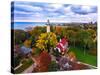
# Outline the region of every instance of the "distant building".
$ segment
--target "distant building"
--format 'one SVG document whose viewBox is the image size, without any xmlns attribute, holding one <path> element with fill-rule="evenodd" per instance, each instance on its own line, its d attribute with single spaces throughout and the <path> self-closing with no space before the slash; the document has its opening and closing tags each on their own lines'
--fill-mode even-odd
<svg viewBox="0 0 100 75">
<path fill-rule="evenodd" d="M 50 32 L 50 22 L 51 21 L 47 20 L 47 25 L 46 23 L 47 27 L 47 33 Z"/>
</svg>

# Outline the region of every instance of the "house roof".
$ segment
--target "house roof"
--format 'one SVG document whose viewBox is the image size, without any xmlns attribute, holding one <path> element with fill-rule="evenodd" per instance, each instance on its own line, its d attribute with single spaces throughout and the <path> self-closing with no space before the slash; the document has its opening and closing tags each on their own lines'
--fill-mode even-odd
<svg viewBox="0 0 100 75">
<path fill-rule="evenodd" d="M 21 49 L 21 51 L 25 54 L 29 53 L 33 50 L 30 48 L 28 48 L 24 46 L 22 46 Z"/>
<path fill-rule="evenodd" d="M 66 38 L 62 38 L 60 42 L 58 43 L 56 48 L 58 48 L 62 51 L 65 51 L 68 45 L 68 40 Z"/>
</svg>

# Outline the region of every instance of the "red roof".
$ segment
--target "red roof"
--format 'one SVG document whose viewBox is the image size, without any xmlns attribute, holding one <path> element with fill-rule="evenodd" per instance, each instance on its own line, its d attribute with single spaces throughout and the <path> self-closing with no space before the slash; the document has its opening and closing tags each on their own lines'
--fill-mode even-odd
<svg viewBox="0 0 100 75">
<path fill-rule="evenodd" d="M 62 51 L 60 52 L 64 52 L 66 49 L 65 45 L 66 47 L 68 44 L 68 40 L 66 38 L 62 38 L 60 42 L 57 44 L 57 48 L 58 48 Z"/>
<path fill-rule="evenodd" d="M 60 43 L 62 43 L 64 45 L 68 42 L 67 39 L 63 38 L 63 40 L 62 38 Z"/>
</svg>

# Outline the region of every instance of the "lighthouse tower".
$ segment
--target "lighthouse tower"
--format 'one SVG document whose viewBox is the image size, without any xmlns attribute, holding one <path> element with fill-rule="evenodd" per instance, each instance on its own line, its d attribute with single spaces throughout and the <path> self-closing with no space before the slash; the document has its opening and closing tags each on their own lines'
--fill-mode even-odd
<svg viewBox="0 0 100 75">
<path fill-rule="evenodd" d="M 47 33 L 50 32 L 50 22 L 48 18 L 47 22 L 46 26 L 47 24 Z"/>
</svg>

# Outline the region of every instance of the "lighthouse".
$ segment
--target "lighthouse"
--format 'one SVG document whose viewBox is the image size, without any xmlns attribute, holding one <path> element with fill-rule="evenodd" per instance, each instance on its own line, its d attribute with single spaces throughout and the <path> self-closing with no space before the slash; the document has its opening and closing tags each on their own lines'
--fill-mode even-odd
<svg viewBox="0 0 100 75">
<path fill-rule="evenodd" d="M 50 22 L 48 18 L 47 22 L 46 26 L 47 24 L 47 33 L 50 32 Z"/>
</svg>

